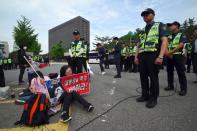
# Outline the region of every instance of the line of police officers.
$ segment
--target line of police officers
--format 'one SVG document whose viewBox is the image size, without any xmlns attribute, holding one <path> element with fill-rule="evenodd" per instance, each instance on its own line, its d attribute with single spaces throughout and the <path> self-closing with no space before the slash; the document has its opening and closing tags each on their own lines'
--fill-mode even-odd
<svg viewBox="0 0 197 131">
<path fill-rule="evenodd" d="M 4 70 L 8 70 L 17 69 L 18 63 L 16 62 L 11 58 L 5 58 L 0 60 L 0 65 L 2 65 Z M 44 57 L 44 58 L 41 56 L 33 56 L 32 59 L 33 61 L 43 63 L 43 62 L 47 64 L 49 63 L 49 58 L 48 57 Z"/>
<path fill-rule="evenodd" d="M 112 51 L 114 55 L 115 64 L 117 69 L 117 75 L 113 78 L 121 78 L 121 71 L 125 71 L 136 72 L 138 67 L 139 67 L 141 86 L 142 90 L 142 94 L 138 99 L 137 97 L 137 102 L 143 102 L 147 101 L 146 106 L 148 108 L 154 108 L 157 104 L 157 100 L 159 96 L 159 80 L 158 73 L 159 75 L 159 70 L 164 61 L 165 56 L 167 64 L 167 74 L 168 80 L 167 78 L 168 86 L 164 89 L 167 91 L 174 90 L 174 67 L 175 67 L 178 75 L 180 86 L 180 90 L 179 95 L 184 97 L 187 93 L 187 81 L 185 73 L 185 64 L 186 60 L 183 52 L 184 46 L 187 51 L 189 64 L 188 65 L 188 72 L 190 71 L 191 59 L 190 55 L 191 51 L 191 44 L 185 44 L 187 40 L 184 34 L 180 30 L 180 25 L 178 22 L 168 23 L 167 26 L 170 33 L 166 31 L 166 27 L 163 23 L 154 21 L 155 13 L 150 7 L 141 13 L 141 15 L 146 23 L 146 26 L 140 34 L 140 42 L 136 45 L 132 42 L 129 47 L 123 43 L 119 43 L 119 39 L 116 37 L 114 37 L 112 42 L 114 45 Z M 82 73 L 82 63 L 88 59 L 83 59 L 82 53 L 89 53 L 83 50 L 85 49 L 83 42 L 80 39 L 80 33 L 76 30 L 73 34 L 75 41 L 71 43 L 71 47 L 69 51 L 71 58 L 72 58 L 71 63 L 74 73 Z"/>
<path fill-rule="evenodd" d="M 164 54 L 167 59 L 167 66 L 168 86 L 164 89 L 167 91 L 174 90 L 174 68 L 175 66 L 178 76 L 180 85 L 180 89 L 179 96 L 185 96 L 187 92 L 187 82 L 185 72 L 185 57 L 182 52 L 184 45 L 187 41 L 185 36 L 180 31 L 180 25 L 178 22 L 168 23 L 167 25 L 171 33 L 169 36 L 163 23 L 159 22 L 154 22 L 155 12 L 149 8 L 141 13 L 141 15 L 146 23 L 146 25 L 143 32 L 140 36 L 140 40 L 135 57 L 135 63 L 139 65 L 140 76 L 142 92 L 142 96 L 137 99 L 137 102 L 143 102 L 147 101 L 146 108 L 152 108 L 157 105 L 157 101 L 159 94 L 159 80 L 158 76 L 159 70 L 159 65 L 163 64 Z"/>
<path fill-rule="evenodd" d="M 146 106 L 148 108 L 154 108 L 157 104 L 157 100 L 159 96 L 159 79 L 158 74 L 162 64 L 164 60 L 164 56 L 166 56 L 167 66 L 168 86 L 164 89 L 167 91 L 174 90 L 174 68 L 175 66 L 178 76 L 180 85 L 180 89 L 179 96 L 185 96 L 187 92 L 187 82 L 185 72 L 185 57 L 183 52 L 184 46 L 187 51 L 188 59 L 186 59 L 190 62 L 188 65 L 188 72 L 190 69 L 191 62 L 190 53 L 191 49 L 190 44 L 185 44 L 187 41 L 186 37 L 180 31 L 180 24 L 177 22 L 169 23 L 167 24 L 170 34 L 167 32 L 166 27 L 163 23 L 154 21 L 155 14 L 154 10 L 149 8 L 141 13 L 141 15 L 146 23 L 146 26 L 140 34 L 140 41 L 136 47 L 132 42 L 129 48 L 123 42 L 121 51 L 119 52 L 120 47 L 118 43 L 118 39 L 119 38 L 115 37 L 114 47 L 112 50 L 115 55 L 115 62 L 117 69 L 117 74 L 114 78 L 121 78 L 121 70 L 127 71 L 131 71 L 135 72 L 137 67 L 139 67 L 135 65 L 139 65 L 140 78 L 142 91 L 142 95 L 138 98 L 137 97 L 137 102 L 143 102 L 147 101 Z"/>
<path fill-rule="evenodd" d="M 0 60 L 0 65 L 2 65 L 4 70 L 8 70 L 15 69 L 17 68 L 15 66 L 12 59 L 10 58 L 5 58 Z"/>
</svg>

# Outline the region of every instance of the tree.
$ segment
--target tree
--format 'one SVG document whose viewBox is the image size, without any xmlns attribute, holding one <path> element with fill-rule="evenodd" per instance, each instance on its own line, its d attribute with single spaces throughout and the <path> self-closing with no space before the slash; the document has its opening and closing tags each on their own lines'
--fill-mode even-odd
<svg viewBox="0 0 197 131">
<path fill-rule="evenodd" d="M 190 18 L 187 20 L 185 20 L 181 26 L 181 30 L 186 36 L 189 42 L 191 42 L 193 38 L 193 32 L 194 30 L 197 26 L 196 22 L 194 18 Z"/>
<path fill-rule="evenodd" d="M 53 45 L 51 49 L 50 54 L 53 60 L 54 59 L 58 60 L 64 57 L 64 54 L 65 50 L 63 46 L 63 42 L 61 41 L 58 43 Z"/>
<path fill-rule="evenodd" d="M 38 38 L 37 40 L 38 34 L 33 33 L 35 32 L 35 31 L 31 25 L 30 23 L 31 21 L 25 17 L 23 16 L 22 15 L 20 20 L 17 20 L 17 26 L 14 27 L 14 29 L 13 34 L 16 45 L 17 45 L 21 48 L 23 46 L 28 46 L 27 51 L 30 51 L 34 53 L 34 55 L 38 55 L 41 51 L 41 44 L 38 43 Z"/>
<path fill-rule="evenodd" d="M 96 43 L 93 44 L 99 43 L 104 44 L 109 44 L 112 38 L 108 36 L 101 37 L 96 35 L 94 40 L 95 40 Z"/>
<path fill-rule="evenodd" d="M 95 45 L 98 43 L 100 43 L 107 49 L 111 49 L 113 45 L 112 44 L 112 37 L 107 36 L 101 37 L 96 35 L 94 40 L 96 41 L 92 44 Z"/>
</svg>

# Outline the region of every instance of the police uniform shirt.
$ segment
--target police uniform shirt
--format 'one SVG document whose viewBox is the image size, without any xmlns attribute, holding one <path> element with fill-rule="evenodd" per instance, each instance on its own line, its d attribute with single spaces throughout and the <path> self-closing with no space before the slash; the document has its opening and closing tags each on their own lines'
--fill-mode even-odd
<svg viewBox="0 0 197 131">
<path fill-rule="evenodd" d="M 119 58 L 121 55 L 121 47 L 120 43 L 116 43 L 113 47 L 115 50 L 113 53 L 115 58 Z"/>
</svg>

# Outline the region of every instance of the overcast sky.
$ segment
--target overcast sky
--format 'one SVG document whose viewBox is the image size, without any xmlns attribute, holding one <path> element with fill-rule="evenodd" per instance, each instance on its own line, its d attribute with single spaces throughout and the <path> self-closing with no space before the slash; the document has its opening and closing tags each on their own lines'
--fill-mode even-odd
<svg viewBox="0 0 197 131">
<path fill-rule="evenodd" d="M 11 48 L 14 42 L 12 33 L 13 31 L 13 27 L 17 24 L 16 20 L 20 19 L 21 15 L 25 16 L 30 19 L 33 27 L 39 35 L 38 40 L 42 45 L 43 54 L 48 52 L 48 30 L 64 22 L 77 16 L 81 16 L 90 21 L 90 36 L 91 42 L 93 42 L 95 35 L 102 36 L 117 36 L 119 37 L 128 33 L 128 31 L 133 31 L 137 28 L 142 28 L 145 24 L 142 19 L 140 15 L 141 11 L 149 7 L 153 8 L 156 13 L 156 21 L 164 22 L 165 23 L 174 21 L 178 21 L 182 23 L 185 19 L 190 18 L 197 17 L 197 4 L 196 0 L 131 0 L 0 0 L 0 41 L 5 41 L 9 42 Z"/>
</svg>

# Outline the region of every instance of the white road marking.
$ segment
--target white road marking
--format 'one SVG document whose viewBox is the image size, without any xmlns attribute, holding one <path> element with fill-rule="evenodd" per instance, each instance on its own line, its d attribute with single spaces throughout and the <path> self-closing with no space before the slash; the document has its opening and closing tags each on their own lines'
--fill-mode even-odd
<svg viewBox="0 0 197 131">
<path fill-rule="evenodd" d="M 111 95 L 115 95 L 114 94 L 116 87 L 114 87 L 110 90 L 109 94 Z"/>
</svg>

